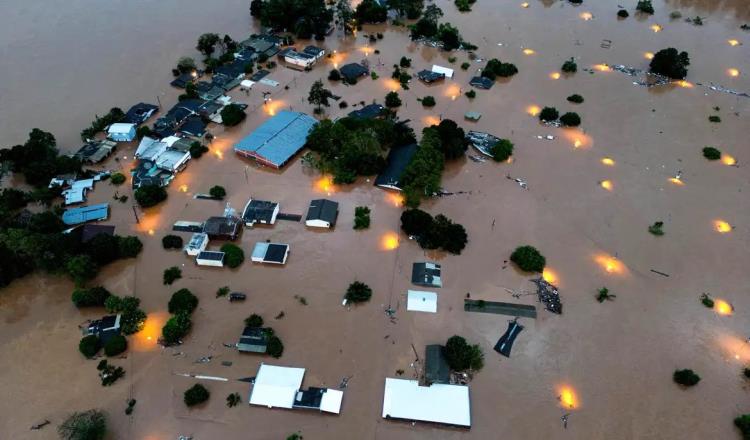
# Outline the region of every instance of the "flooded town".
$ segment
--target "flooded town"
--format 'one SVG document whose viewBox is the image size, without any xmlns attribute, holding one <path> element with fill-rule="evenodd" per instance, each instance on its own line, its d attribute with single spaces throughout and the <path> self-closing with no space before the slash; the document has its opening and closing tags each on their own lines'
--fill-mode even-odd
<svg viewBox="0 0 750 440">
<path fill-rule="evenodd" d="M 0 324 L 1 439 L 224 439 L 750 439 L 750 144 L 750 4 L 744 0 L 195 0 L 144 2 L 73 0 L 64 4 L 4 1 L 0 22 Z"/>
</svg>

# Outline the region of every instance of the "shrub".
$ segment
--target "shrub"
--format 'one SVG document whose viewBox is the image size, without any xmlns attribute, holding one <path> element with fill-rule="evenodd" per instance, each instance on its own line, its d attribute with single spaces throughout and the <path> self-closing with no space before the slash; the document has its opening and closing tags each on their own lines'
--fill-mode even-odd
<svg viewBox="0 0 750 440">
<path fill-rule="evenodd" d="M 676 370 L 673 375 L 674 382 L 685 387 L 690 387 L 696 385 L 701 379 L 693 370 L 689 369 L 684 369 L 680 370 Z"/>
<path fill-rule="evenodd" d="M 579 126 L 581 122 L 581 118 L 577 113 L 573 112 L 567 112 L 560 117 L 560 121 L 563 126 L 571 127 L 575 127 Z"/>
<path fill-rule="evenodd" d="M 445 348 L 445 354 L 446 360 L 451 369 L 455 371 L 474 370 L 480 370 L 483 366 L 483 354 L 479 345 L 469 345 L 463 337 L 455 335 L 449 338 L 446 343 Z"/>
<path fill-rule="evenodd" d="M 750 414 L 744 414 L 739 416 L 734 419 L 734 424 L 740 431 L 744 440 L 750 439 Z"/>
<path fill-rule="evenodd" d="M 216 296 L 216 297 L 220 297 L 228 295 L 230 293 L 230 289 L 228 286 L 224 286 L 217 289 Z"/>
<path fill-rule="evenodd" d="M 650 71 L 673 79 L 684 79 L 687 74 L 687 68 L 690 64 L 689 56 L 687 52 L 679 52 L 674 48 L 661 49 L 656 53 L 650 63 Z"/>
<path fill-rule="evenodd" d="M 386 95 L 385 99 L 385 103 L 386 107 L 391 108 L 395 108 L 401 106 L 402 103 L 400 98 L 397 92 L 393 91 L 391 91 Z"/>
<path fill-rule="evenodd" d="M 79 343 L 79 351 L 87 358 L 91 358 L 97 354 L 101 347 L 101 342 L 99 338 L 95 335 L 87 335 L 82 338 Z"/>
<path fill-rule="evenodd" d="M 226 401 L 227 406 L 231 408 L 237 406 L 241 401 L 241 397 L 238 393 L 234 392 L 236 393 L 232 393 L 227 396 Z"/>
<path fill-rule="evenodd" d="M 476 97 L 476 93 L 475 90 L 471 89 L 466 92 L 465 91 L 465 96 L 470 99 L 474 99 Z"/>
<path fill-rule="evenodd" d="M 170 234 L 162 237 L 162 244 L 164 249 L 181 249 L 183 246 L 183 239 L 179 236 Z"/>
<path fill-rule="evenodd" d="M 497 143 L 490 148 L 490 152 L 493 158 L 497 162 L 502 162 L 507 160 L 513 154 L 514 144 L 510 141 L 506 139 L 500 139 Z"/>
<path fill-rule="evenodd" d="M 608 300 L 612 300 L 617 296 L 609 293 L 609 289 L 606 287 L 602 287 L 597 291 L 597 295 L 596 298 L 599 303 L 603 303 L 603 302 Z"/>
<path fill-rule="evenodd" d="M 567 101 L 574 103 L 579 104 L 584 102 L 584 98 L 580 95 L 576 94 L 574 94 L 567 97 Z"/>
<path fill-rule="evenodd" d="M 743 375 L 746 379 L 750 379 L 750 368 L 744 368 L 743 371 Z"/>
<path fill-rule="evenodd" d="M 222 119 L 222 123 L 226 126 L 235 126 L 242 122 L 246 118 L 246 114 L 244 109 L 236 104 L 229 104 L 222 109 L 220 113 Z"/>
<path fill-rule="evenodd" d="M 407 56 L 402 56 L 399 63 L 399 66 L 403 68 L 407 68 L 411 67 L 411 59 L 406 57 Z"/>
<path fill-rule="evenodd" d="M 240 266 L 244 261 L 245 257 L 244 252 L 240 247 L 231 243 L 226 243 L 220 248 L 221 252 L 225 252 L 225 262 L 228 267 L 232 268 L 236 268 Z"/>
<path fill-rule="evenodd" d="M 139 254 L 143 247 L 143 245 L 139 238 L 135 236 L 128 236 L 126 237 L 118 237 L 118 242 L 117 242 L 119 258 L 135 258 Z"/>
<path fill-rule="evenodd" d="M 715 115 L 712 115 L 708 117 L 708 120 L 713 123 L 719 123 L 721 122 L 721 118 L 719 116 Z"/>
<path fill-rule="evenodd" d="M 99 267 L 93 259 L 88 255 L 82 254 L 70 258 L 65 265 L 66 272 L 73 278 L 77 285 L 80 285 L 86 281 L 95 278 L 99 271 Z"/>
<path fill-rule="evenodd" d="M 134 195 L 137 202 L 141 207 L 146 208 L 154 206 L 167 199 L 167 192 L 163 187 L 153 184 L 146 184 L 136 189 Z"/>
<path fill-rule="evenodd" d="M 103 440 L 106 434 L 107 429 L 106 424 L 106 417 L 104 413 L 98 410 L 90 410 L 83 412 L 76 412 L 69 416 L 58 428 L 58 433 L 62 440 Z"/>
<path fill-rule="evenodd" d="M 471 11 L 471 4 L 475 2 L 471 0 L 455 0 L 454 2 L 457 8 L 460 12 L 467 12 Z"/>
<path fill-rule="evenodd" d="M 617 13 L 617 16 L 620 18 L 628 18 L 629 16 L 629 15 L 628 11 L 624 9 L 620 9 Z"/>
<path fill-rule="evenodd" d="M 181 73 L 186 73 L 192 71 L 196 69 L 196 65 L 194 59 L 187 57 L 181 57 L 177 63 L 177 70 Z"/>
<path fill-rule="evenodd" d="M 104 347 L 104 351 L 106 356 L 110 357 L 118 355 L 126 351 L 128 346 L 127 339 L 122 335 L 114 335 L 105 343 Z"/>
<path fill-rule="evenodd" d="M 214 199 L 223 200 L 226 195 L 226 191 L 224 187 L 216 185 L 210 188 L 209 193 Z"/>
<path fill-rule="evenodd" d="M 654 8 L 653 8 L 651 0 L 639 0 L 636 7 L 636 10 L 643 13 L 648 14 L 654 14 Z"/>
<path fill-rule="evenodd" d="M 208 147 L 207 147 L 199 142 L 198 141 L 194 141 L 190 146 L 189 150 L 191 157 L 196 159 L 200 158 L 203 154 L 209 151 Z"/>
<path fill-rule="evenodd" d="M 115 185 L 120 185 L 122 184 L 126 181 L 126 177 L 121 173 L 115 173 L 111 175 L 110 179 L 111 183 Z"/>
<path fill-rule="evenodd" d="M 481 74 L 483 76 L 494 80 L 497 76 L 504 77 L 510 77 L 518 73 L 518 69 L 514 64 L 510 63 L 504 63 L 497 59 L 490 59 L 487 63 Z"/>
<path fill-rule="evenodd" d="M 700 300 L 703 305 L 708 308 L 713 308 L 714 306 L 714 301 L 708 294 L 704 293 L 700 295 Z"/>
<path fill-rule="evenodd" d="M 182 312 L 189 314 L 191 314 L 197 307 L 199 300 L 190 290 L 183 288 L 173 293 L 168 303 L 168 313 L 175 314 Z"/>
<path fill-rule="evenodd" d="M 87 289 L 80 288 L 73 291 L 72 296 L 72 301 L 76 307 L 88 307 L 103 306 L 106 300 L 111 294 L 108 290 L 100 286 Z"/>
<path fill-rule="evenodd" d="M 184 402 L 186 406 L 191 407 L 199 404 L 204 402 L 208 400 L 210 396 L 210 392 L 202 384 L 196 384 L 184 392 Z"/>
<path fill-rule="evenodd" d="M 539 115 L 539 119 L 543 122 L 549 122 L 554 121 L 558 119 L 559 115 L 558 110 L 553 107 L 544 107 L 541 111 Z"/>
<path fill-rule="evenodd" d="M 106 300 L 104 306 L 109 313 L 121 313 L 121 331 L 125 334 L 131 334 L 135 333 L 141 329 L 146 317 L 145 313 L 139 308 L 140 303 L 140 299 L 132 296 L 123 297 L 119 297 L 115 295 L 111 295 Z"/>
<path fill-rule="evenodd" d="M 370 287 L 363 283 L 358 281 L 354 281 L 356 282 L 351 283 L 346 292 L 345 297 L 347 300 L 356 303 L 364 302 L 369 300 L 372 295 L 372 291 Z"/>
<path fill-rule="evenodd" d="M 663 225 L 663 221 L 658 221 L 653 224 L 653 225 L 649 226 L 648 231 L 652 234 L 656 236 L 662 236 L 664 233 L 662 229 Z"/>
<path fill-rule="evenodd" d="M 535 248 L 532 246 L 526 245 L 524 246 L 517 247 L 511 255 L 510 259 L 522 270 L 526 272 L 542 272 L 546 264 L 546 258 Z"/>
<path fill-rule="evenodd" d="M 702 149 L 703 156 L 707 159 L 710 160 L 719 160 L 721 157 L 721 151 L 716 148 L 707 146 Z"/>
<path fill-rule="evenodd" d="M 181 271 L 178 267 L 174 266 L 164 270 L 163 277 L 163 285 L 171 285 L 175 281 L 182 277 Z"/>
<path fill-rule="evenodd" d="M 266 353 L 270 355 L 275 358 L 280 358 L 282 355 L 284 350 L 284 346 L 281 340 L 277 336 L 273 335 L 269 337 L 267 345 L 267 349 Z"/>
<path fill-rule="evenodd" d="M 471 64 L 468 62 L 463 62 L 460 67 L 463 70 L 468 70 L 470 68 Z"/>
<path fill-rule="evenodd" d="M 577 71 L 577 65 L 573 58 L 571 57 L 570 59 L 565 61 L 562 65 L 561 70 L 566 73 L 576 73 Z"/>
<path fill-rule="evenodd" d="M 170 318 L 162 328 L 162 334 L 164 341 L 168 344 L 174 344 L 179 343 L 182 338 L 188 333 L 192 325 L 192 322 L 189 314 L 182 312 L 180 312 Z"/>
<path fill-rule="evenodd" d="M 257 314 L 253 314 L 248 317 L 244 321 L 246 326 L 249 327 L 255 328 L 259 328 L 263 326 L 264 322 L 263 318 L 259 315 Z"/>
<path fill-rule="evenodd" d="M 430 96 L 426 96 L 422 98 L 421 102 L 424 107 L 431 107 L 435 106 L 436 103 L 434 97 Z"/>
<path fill-rule="evenodd" d="M 333 81 L 337 81 L 341 80 L 341 76 L 340 72 L 336 69 L 332 69 L 329 73 L 328 78 L 328 80 Z"/>
<path fill-rule="evenodd" d="M 365 229 L 369 228 L 370 224 L 370 208 L 365 206 L 359 206 L 355 208 L 355 215 L 353 229 L 357 230 L 361 229 Z"/>
</svg>

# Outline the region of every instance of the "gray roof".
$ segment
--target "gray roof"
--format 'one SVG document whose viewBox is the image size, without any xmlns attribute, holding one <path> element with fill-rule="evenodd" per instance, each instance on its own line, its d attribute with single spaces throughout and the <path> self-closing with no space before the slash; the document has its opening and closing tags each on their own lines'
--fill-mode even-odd
<svg viewBox="0 0 750 440">
<path fill-rule="evenodd" d="M 387 167 L 376 177 L 374 184 L 377 186 L 401 190 L 400 183 L 401 177 L 418 148 L 415 144 L 396 147 L 392 147 L 387 158 Z"/>
<path fill-rule="evenodd" d="M 232 217 L 212 217 L 205 221 L 203 232 L 207 234 L 212 238 L 224 238 L 235 239 L 239 233 L 240 218 Z"/>
<path fill-rule="evenodd" d="M 203 260 L 214 261 L 223 261 L 225 256 L 225 252 L 215 251 L 202 251 L 197 255 L 197 259 Z"/>
<path fill-rule="evenodd" d="M 343 66 L 339 69 L 341 75 L 349 80 L 354 80 L 369 73 L 369 69 L 361 64 L 354 63 L 350 63 Z"/>
<path fill-rule="evenodd" d="M 438 264 L 427 262 L 418 262 L 413 264 L 412 277 L 412 283 L 416 285 L 434 287 L 442 287 L 441 272 L 441 266 Z"/>
<path fill-rule="evenodd" d="M 254 158 L 265 164 L 278 168 L 282 167 L 298 152 L 304 147 L 308 134 L 317 123 L 315 119 L 306 114 L 300 112 L 282 111 L 266 121 L 248 136 L 238 142 L 234 148 L 237 153 Z"/>
<path fill-rule="evenodd" d="M 282 263 L 284 260 L 289 247 L 285 244 L 278 244 L 270 243 L 268 246 L 264 260 L 264 261 L 269 262 L 273 262 Z"/>
<path fill-rule="evenodd" d="M 257 327 L 245 327 L 237 345 L 237 349 L 242 352 L 267 353 L 268 335 L 267 329 Z"/>
<path fill-rule="evenodd" d="M 326 222 L 333 226 L 335 225 L 338 214 L 338 203 L 327 199 L 316 199 L 311 201 L 307 215 L 306 220 L 321 220 Z"/>
<path fill-rule="evenodd" d="M 425 383 L 430 384 L 436 383 L 447 384 L 450 382 L 450 369 L 444 354 L 444 347 L 441 345 L 434 344 L 436 345 L 427 345 L 425 348 Z"/>
<path fill-rule="evenodd" d="M 258 222 L 269 223 L 273 220 L 273 214 L 278 204 L 274 202 L 252 199 L 246 206 L 242 215 L 242 218 L 245 223 L 254 223 Z"/>
</svg>

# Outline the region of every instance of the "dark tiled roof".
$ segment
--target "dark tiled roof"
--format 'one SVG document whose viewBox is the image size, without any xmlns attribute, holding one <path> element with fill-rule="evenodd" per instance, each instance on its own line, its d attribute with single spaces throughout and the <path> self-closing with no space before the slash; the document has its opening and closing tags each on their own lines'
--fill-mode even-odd
<svg viewBox="0 0 750 440">
<path fill-rule="evenodd" d="M 428 384 L 437 383 L 448 384 L 450 381 L 450 370 L 444 352 L 444 347 L 441 345 L 427 345 L 425 349 L 425 382 Z"/>
<path fill-rule="evenodd" d="M 242 216 L 243 220 L 247 223 L 261 222 L 270 223 L 273 219 L 273 214 L 278 204 L 274 202 L 260 200 L 254 199 L 249 202 L 245 208 Z"/>
<path fill-rule="evenodd" d="M 269 244 L 264 260 L 268 262 L 274 262 L 283 263 L 288 246 L 279 244 Z"/>
<path fill-rule="evenodd" d="M 381 104 L 370 104 L 365 106 L 358 110 L 351 111 L 348 115 L 350 117 L 364 119 L 373 119 L 382 115 L 384 108 Z"/>
<path fill-rule="evenodd" d="M 470 85 L 471 85 L 477 88 L 484 89 L 489 89 L 493 86 L 494 82 L 494 81 L 488 78 L 480 76 L 474 76 L 470 81 Z"/>
<path fill-rule="evenodd" d="M 335 225 L 338 214 L 338 203 L 336 202 L 324 199 L 316 199 L 311 201 L 307 215 L 306 220 L 323 220 L 333 226 Z"/>
<path fill-rule="evenodd" d="M 349 80 L 355 80 L 369 73 L 369 69 L 359 64 L 355 63 L 351 63 L 341 67 L 339 70 L 342 76 Z"/>
<path fill-rule="evenodd" d="M 238 351 L 246 352 L 265 353 L 267 349 L 268 337 L 267 329 L 251 327 L 245 327 L 237 345 Z"/>
<path fill-rule="evenodd" d="M 238 236 L 239 232 L 240 219 L 233 217 L 220 217 L 212 217 L 207 220 L 204 225 L 204 232 L 213 238 L 228 238 L 233 240 Z"/>
<path fill-rule="evenodd" d="M 138 103 L 130 108 L 126 113 L 124 118 L 122 122 L 127 123 L 131 123 L 139 125 L 143 123 L 154 113 L 160 108 L 156 105 L 144 103 Z"/>
<path fill-rule="evenodd" d="M 89 241 L 98 235 L 102 234 L 111 236 L 114 235 L 115 226 L 111 225 L 86 224 L 81 227 L 81 242 L 85 243 Z"/>
<path fill-rule="evenodd" d="M 427 83 L 431 83 L 435 81 L 442 80 L 445 78 L 445 74 L 433 72 L 428 70 L 421 70 L 417 75 L 420 80 Z"/>
</svg>

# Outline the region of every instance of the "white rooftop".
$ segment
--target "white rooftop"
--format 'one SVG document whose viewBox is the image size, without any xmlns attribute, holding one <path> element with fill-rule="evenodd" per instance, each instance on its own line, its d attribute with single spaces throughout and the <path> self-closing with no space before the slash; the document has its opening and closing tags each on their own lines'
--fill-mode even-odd
<svg viewBox="0 0 750 440">
<path fill-rule="evenodd" d="M 277 407 L 292 409 L 295 399 L 296 393 L 300 388 L 305 372 L 304 368 L 285 367 L 261 364 L 256 377 L 250 396 L 249 403 L 255 405 L 266 406 L 270 408 Z"/>
<path fill-rule="evenodd" d="M 433 292 L 423 291 L 408 290 L 407 299 L 407 311 L 414 311 L 436 313 L 437 311 L 437 293 Z"/>
<path fill-rule="evenodd" d="M 339 414 L 343 397 L 343 391 L 328 388 L 325 393 L 323 393 L 321 402 L 320 406 L 320 410 L 331 413 Z"/>
<path fill-rule="evenodd" d="M 157 167 L 171 171 L 175 171 L 185 162 L 190 159 L 190 152 L 182 152 L 175 150 L 165 150 L 155 158 L 155 162 Z"/>
<path fill-rule="evenodd" d="M 382 417 L 439 423 L 460 426 L 471 427 L 471 422 L 469 390 L 468 386 L 460 385 L 434 384 L 428 387 L 420 386 L 417 381 L 391 378 L 386 378 L 383 405 Z"/>
<path fill-rule="evenodd" d="M 452 78 L 454 73 L 454 70 L 452 69 L 437 65 L 433 65 L 432 68 L 432 72 L 442 74 L 444 74 L 446 78 Z"/>
<path fill-rule="evenodd" d="M 135 124 L 129 123 L 115 123 L 109 126 L 108 133 L 112 134 L 113 133 L 123 133 L 128 134 L 135 126 Z"/>
</svg>

